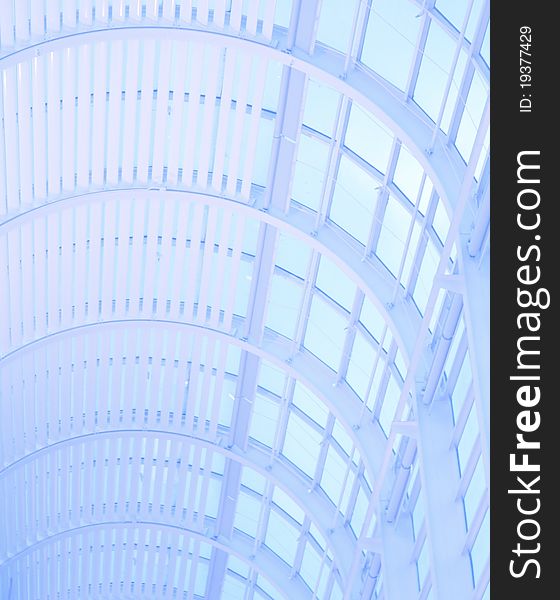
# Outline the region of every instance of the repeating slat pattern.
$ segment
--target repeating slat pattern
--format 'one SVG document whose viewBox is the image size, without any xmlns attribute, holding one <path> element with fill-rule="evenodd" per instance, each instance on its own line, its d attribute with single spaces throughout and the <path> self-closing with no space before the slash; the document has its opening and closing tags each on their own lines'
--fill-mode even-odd
<svg viewBox="0 0 560 600">
<path fill-rule="evenodd" d="M 13 214 L 56 197 L 115 185 L 196 187 L 220 193 L 226 190 L 230 196 L 249 201 L 252 184 L 266 185 L 267 168 L 255 157 L 270 154 L 273 130 L 267 122 L 275 117 L 272 111 L 263 111 L 263 93 L 270 64 L 258 57 L 218 46 L 205 46 L 192 42 L 149 41 L 145 44 L 134 39 L 73 46 L 39 56 L 2 71 L 3 104 L 0 104 L 4 125 L 0 142 L 6 161 L 1 161 L 0 214 Z M 234 143 L 242 138 L 247 144 Z"/>
<path fill-rule="evenodd" d="M 23 0 L 19 2 L 6 2 L 2 4 L 3 18 L 0 22 L 0 52 L 6 51 L 16 46 L 32 42 L 45 36 L 62 33 L 70 29 L 116 25 L 128 19 L 132 22 L 149 24 L 153 23 L 187 25 L 209 26 L 270 40 L 275 19 L 276 0 L 91 0 Z"/>
<path fill-rule="evenodd" d="M 0 238 L 0 246 L 7 268 L 0 273 L 0 286 L 4 295 L 3 309 L 7 317 L 0 326 L 1 354 L 56 331 L 103 321 L 130 318 L 161 319 L 208 324 L 215 328 L 229 331 L 234 313 L 242 317 L 246 316 L 250 276 L 238 278 L 239 263 L 243 262 L 247 272 L 251 273 L 254 251 L 247 239 L 239 244 L 243 231 L 256 227 L 256 222 L 241 216 L 232 209 L 227 210 L 187 201 L 159 200 L 155 191 L 152 197 L 144 195 L 103 200 L 67 207 L 58 212 L 34 219 L 20 228 L 7 230 Z M 211 277 L 211 273 L 220 273 L 219 281 Z"/>
</svg>

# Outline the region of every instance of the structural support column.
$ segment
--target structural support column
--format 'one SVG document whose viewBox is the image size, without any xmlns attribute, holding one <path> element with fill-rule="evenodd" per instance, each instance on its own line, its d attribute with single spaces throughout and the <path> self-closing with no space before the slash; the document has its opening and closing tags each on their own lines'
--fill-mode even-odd
<svg viewBox="0 0 560 600">
<path fill-rule="evenodd" d="M 464 511 L 461 500 L 456 498 L 460 481 L 455 451 L 451 444 L 454 425 L 450 402 L 434 401 L 430 407 L 420 402 L 416 403 L 419 432 L 418 445 L 422 488 L 426 501 L 426 513 L 427 541 L 429 545 L 432 583 L 436 598 L 443 600 L 450 598 L 457 600 L 466 600 L 472 597 L 472 582 L 469 556 L 463 552 L 465 539 Z"/>
</svg>

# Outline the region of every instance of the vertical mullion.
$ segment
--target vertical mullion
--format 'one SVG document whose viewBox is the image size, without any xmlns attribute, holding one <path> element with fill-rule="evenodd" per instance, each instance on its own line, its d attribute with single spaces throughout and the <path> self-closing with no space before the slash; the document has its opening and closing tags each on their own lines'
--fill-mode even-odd
<svg viewBox="0 0 560 600">
<path fill-rule="evenodd" d="M 6 177 L 6 188 L 8 212 L 17 211 L 20 207 L 20 189 L 18 155 L 18 131 L 16 115 L 17 111 L 17 86 L 16 67 L 7 67 L 3 73 L 4 126 L 5 145 Z"/>
<path fill-rule="evenodd" d="M 196 43 L 192 45 L 191 72 L 188 83 L 189 101 L 186 129 L 184 158 L 183 156 L 182 179 L 183 185 L 188 187 L 192 184 L 194 163 L 198 124 L 198 116 L 200 101 L 202 70 L 204 56 L 202 46 Z"/>
<path fill-rule="evenodd" d="M 41 36 L 45 34 L 44 23 L 44 17 L 45 13 L 44 0 L 30 0 L 31 3 L 30 8 L 31 32 L 31 36 Z M 8 22 L 8 18 L 6 14 L 0 22 L 4 21 Z M 65 0 L 66 3 L 71 0 Z M 75 23 L 75 16 L 74 18 L 74 25 Z"/>
<path fill-rule="evenodd" d="M 216 346 L 216 342 L 213 338 L 209 338 L 206 350 L 206 354 L 203 378 L 202 376 L 201 397 L 198 425 L 198 435 L 205 437 L 206 423 L 209 413 L 209 405 L 210 391 L 212 376 L 212 371 Z M 206 506 L 203 502 L 201 506 Z"/>
<path fill-rule="evenodd" d="M 141 86 L 140 113 L 140 121 L 138 133 L 137 156 L 137 178 L 140 183 L 147 184 L 149 179 L 150 147 L 150 140 L 152 128 L 154 76 L 156 45 L 154 40 L 148 40 L 142 43 L 143 54 L 142 59 Z"/>
<path fill-rule="evenodd" d="M 175 0 L 163 0 L 163 18 L 168 21 L 175 21 Z"/>
<path fill-rule="evenodd" d="M 224 343 L 225 344 L 219 344 L 218 351 L 218 355 L 217 372 L 215 378 L 215 384 L 212 402 L 212 412 L 210 418 L 210 425 L 208 433 L 209 440 L 214 440 L 216 436 L 219 418 L 219 414 L 222 398 L 226 362 L 228 349 L 228 345 Z"/>
<path fill-rule="evenodd" d="M 76 153 L 75 142 L 75 91 L 74 91 L 76 68 L 76 53 L 74 48 L 70 47 L 64 50 L 63 57 L 63 87 L 62 110 L 62 128 L 63 132 L 62 149 L 63 191 L 71 191 L 74 189 L 75 158 Z M 81 128 L 86 124 L 79 120 Z"/>
<path fill-rule="evenodd" d="M 9 286 L 10 296 L 9 310 L 8 317 L 11 328 L 11 345 L 16 348 L 20 346 L 22 342 L 22 320 L 21 283 L 22 285 L 20 268 L 21 252 L 19 231 L 13 228 L 8 234 L 8 262 L 6 263 L 9 269 L 9 278 L 8 282 Z"/>
<path fill-rule="evenodd" d="M 112 304 L 115 297 L 115 287 L 116 279 L 123 276 L 116 271 L 115 250 L 116 224 L 116 202 L 108 202 L 104 203 L 104 208 L 103 239 L 104 239 L 102 260 L 104 265 L 102 269 L 103 275 L 102 306 L 102 318 L 105 320 L 111 319 L 113 313 Z"/>
<path fill-rule="evenodd" d="M 183 284 L 182 288 L 185 299 L 185 317 L 190 321 L 193 317 L 195 294 L 197 285 L 201 239 L 204 207 L 197 203 L 192 206 L 192 226 L 190 232 L 190 246 L 188 266 L 186 277 L 183 278 Z"/>
<path fill-rule="evenodd" d="M 213 328 L 218 328 L 225 274 L 225 269 L 228 258 L 227 256 L 229 232 L 231 227 L 232 215 L 231 211 L 226 210 L 222 212 L 221 234 L 221 238 L 216 241 L 219 245 L 218 252 L 215 258 L 216 267 L 213 269 L 216 274 L 214 281 L 214 292 L 213 297 L 210 301 L 211 308 L 210 325 Z"/>
<path fill-rule="evenodd" d="M 208 25 L 209 9 L 209 0 L 197 0 L 197 21 L 204 25 Z"/>
<path fill-rule="evenodd" d="M 171 299 L 170 292 L 170 279 L 177 277 L 177 273 L 174 268 L 175 264 L 173 258 L 173 254 L 176 247 L 172 247 L 172 236 L 174 231 L 176 220 L 176 212 L 179 202 L 172 201 L 164 202 L 162 200 L 163 220 L 161 231 L 162 238 L 158 253 L 158 300 L 156 314 L 158 318 L 165 319 L 167 314 L 167 302 Z"/>
<path fill-rule="evenodd" d="M 78 123 L 80 124 L 78 128 L 77 146 L 77 185 L 81 188 L 85 188 L 89 186 L 90 155 L 90 116 L 91 112 L 90 101 L 90 97 L 91 55 L 91 46 L 87 45 L 83 45 L 78 48 L 79 55 L 78 59 L 80 67 L 78 70 Z"/>
<path fill-rule="evenodd" d="M 131 229 L 132 241 L 132 245 L 128 247 L 129 264 L 126 298 L 130 300 L 130 305 L 127 312 L 130 316 L 135 317 L 141 316 L 139 304 L 139 300 L 141 296 L 141 279 L 139 275 L 142 273 L 141 260 L 144 254 L 144 220 L 146 209 L 146 199 L 141 196 L 134 199 L 131 206 L 132 212 L 133 225 Z M 130 240 L 127 240 L 128 245 Z"/>
<path fill-rule="evenodd" d="M 23 340 L 28 342 L 34 339 L 35 298 L 33 296 L 33 258 L 31 254 L 31 250 L 33 246 L 32 230 L 32 226 L 30 222 L 24 222 L 20 227 L 19 233 L 21 238 L 21 247 L 22 251 L 20 255 L 21 265 L 21 270 L 22 298 L 27 296 L 22 317 L 23 329 Z M 5 303 L 0 305 L 6 307 Z M 6 262 L 0 264 L 7 264 Z"/>
<path fill-rule="evenodd" d="M 15 14 L 15 26 L 16 40 L 24 41 L 29 39 L 29 12 L 28 10 L 29 6 L 29 2 L 14 2 Z"/>
<path fill-rule="evenodd" d="M 223 50 L 217 47 L 207 46 L 208 55 L 208 64 L 205 65 L 206 83 L 204 108 L 203 113 L 202 128 L 199 133 L 202 139 L 199 149 L 198 171 L 197 182 L 198 186 L 205 188 L 207 184 L 209 168 L 210 163 L 213 162 L 211 155 L 213 148 L 213 134 L 216 109 L 216 105 L 217 85 L 221 70 L 220 60 Z"/>
<path fill-rule="evenodd" d="M 96 8 L 95 17 L 96 21 L 100 23 L 107 24 L 109 16 L 109 0 L 96 0 Z"/>
<path fill-rule="evenodd" d="M 152 179 L 156 182 L 162 182 L 165 156 L 166 142 L 168 138 L 167 132 L 168 126 L 168 115 L 170 80 L 171 58 L 171 40 L 163 40 L 160 44 L 160 55 L 158 65 L 158 70 L 156 77 L 157 94 L 152 163 Z M 172 122 L 170 126 L 178 127 L 177 123 Z"/>
<path fill-rule="evenodd" d="M 218 212 L 219 209 L 211 205 L 208 210 L 208 217 L 204 247 L 200 281 L 200 288 L 198 300 L 198 309 L 196 317 L 196 322 L 205 323 L 207 319 L 207 310 L 209 290 L 210 283 L 213 279 L 215 258 L 214 247 L 217 230 Z"/>
<path fill-rule="evenodd" d="M 225 19 L 226 5 L 227 0 L 215 0 L 214 5 L 214 17 L 213 22 L 214 26 L 219 28 L 223 28 L 225 23 Z"/>
<path fill-rule="evenodd" d="M 92 25 L 92 0 L 80 0 L 79 10 L 79 14 L 81 23 L 88 25 Z"/>
<path fill-rule="evenodd" d="M 235 49 L 231 48 L 226 50 L 224 73 L 224 79 L 221 94 L 218 124 L 212 182 L 213 188 L 220 192 L 222 188 L 222 179 L 224 172 L 224 165 L 227 148 L 228 132 L 231 113 L 231 104 L 233 80 L 235 73 L 236 58 L 237 56 Z"/>
<path fill-rule="evenodd" d="M 268 61 L 257 58 L 256 63 L 255 84 L 257 87 L 253 101 L 252 110 L 250 120 L 247 148 L 245 155 L 244 167 L 243 171 L 242 180 L 241 196 L 245 199 L 249 199 L 250 195 L 255 160 L 255 156 L 261 119 L 262 100 L 264 91 L 264 85 L 266 81 L 266 73 L 268 65 Z"/>
<path fill-rule="evenodd" d="M 251 35 L 256 35 L 258 15 L 259 2 L 256 0 L 248 3 L 248 11 L 246 23 L 246 31 Z"/>
<path fill-rule="evenodd" d="M 147 214 L 147 240 L 142 268 L 144 282 L 142 293 L 144 300 L 144 312 L 154 317 L 153 305 L 153 301 L 161 302 L 156 285 L 157 283 L 157 260 L 158 248 L 157 231 L 149 225 L 157 223 L 157 216 L 156 212 L 159 203 L 150 198 L 147 202 L 148 213 Z"/>
<path fill-rule="evenodd" d="M 121 113 L 123 82 L 123 64 L 124 42 L 121 40 L 115 40 L 111 42 L 109 51 L 111 65 L 109 71 L 109 101 L 107 121 L 107 128 L 105 132 L 107 149 L 106 165 L 107 171 L 106 179 L 109 184 L 114 185 L 118 184 L 119 179 L 118 174 L 119 162 L 120 158 L 119 154 L 120 146 L 122 143 L 121 130 L 124 119 L 121 119 Z"/>
<path fill-rule="evenodd" d="M 73 317 L 74 322 L 80 323 L 85 318 L 86 285 L 86 281 L 88 258 L 88 254 L 86 246 L 87 236 L 87 222 L 86 217 L 87 207 L 84 205 L 73 210 L 74 218 L 74 229 L 73 244 L 75 244 L 74 257 L 74 270 L 72 278 L 74 297 L 74 309 L 75 313 Z"/>
<path fill-rule="evenodd" d="M 235 298 L 235 287 L 238 282 L 238 276 L 241 260 L 245 228 L 245 219 L 238 214 L 235 214 L 234 228 L 235 232 L 235 239 L 233 244 L 231 260 L 231 270 L 229 280 L 232 287 L 230 291 L 232 298 Z M 232 325 L 234 306 L 234 302 L 225 302 L 224 309 L 224 314 L 223 327 L 224 331 L 229 332 Z"/>
<path fill-rule="evenodd" d="M 122 181 L 128 184 L 133 183 L 133 169 L 135 160 L 136 146 L 136 121 L 137 103 L 138 69 L 138 60 L 140 45 L 138 40 L 127 40 L 126 55 L 124 62 L 126 69 L 124 115 L 123 138 L 122 161 Z"/>
<path fill-rule="evenodd" d="M 190 487 L 188 491 L 187 520 L 187 524 L 193 524 L 194 518 L 194 512 L 197 488 L 200 481 L 200 465 L 202 448 L 198 445 L 194 445 L 194 455 L 192 463 L 192 468 L 190 482 Z"/>
<path fill-rule="evenodd" d="M 31 109 L 32 105 L 31 96 L 31 70 L 29 62 L 22 62 L 17 65 L 18 126 L 19 158 L 21 201 L 22 204 L 27 204 L 32 201 L 32 183 L 33 179 L 32 164 L 32 156 Z"/>
<path fill-rule="evenodd" d="M 134 200 L 125 195 L 115 204 L 118 211 L 118 228 L 115 233 L 118 237 L 118 245 L 114 251 L 115 283 L 115 309 L 114 313 L 116 317 L 124 317 L 126 313 L 126 299 L 130 297 L 127 295 L 127 278 L 124 274 L 130 272 L 129 255 L 129 241 L 131 222 L 131 211 Z M 117 277 L 117 273 L 122 274 Z"/>
<path fill-rule="evenodd" d="M 237 189 L 237 178 L 242 149 L 243 130 L 246 118 L 247 99 L 247 95 L 251 70 L 250 66 L 251 62 L 249 57 L 246 54 L 242 59 L 240 56 L 240 68 L 237 99 L 234 124 L 233 137 L 234 142 L 231 153 L 228 171 L 227 192 L 230 196 L 235 196 Z M 250 63 L 244 65 L 244 60 Z M 244 159 L 249 161 L 249 156 Z"/>
<path fill-rule="evenodd" d="M 274 20 L 277 0 L 267 0 L 265 7 L 265 11 L 263 19 L 263 23 L 262 34 L 267 40 L 271 40 L 274 24 Z"/>
<path fill-rule="evenodd" d="M 171 109 L 170 135 L 168 145 L 167 170 L 167 180 L 169 184 L 174 185 L 178 183 L 178 177 L 179 159 L 181 144 L 181 134 L 183 129 L 184 99 L 187 64 L 188 46 L 186 42 L 182 41 L 173 41 L 173 97 Z"/>
<path fill-rule="evenodd" d="M 8 257 L 7 236 L 3 234 L 0 238 L 0 304 L 3 308 L 4 314 L 6 314 L 9 303 L 10 296 L 9 291 L 9 272 L 6 266 L 8 263 Z M 11 347 L 10 336 L 10 323 L 9 319 L 3 319 L 0 323 L 0 355 L 7 353 Z M 0 442 L 1 444 L 1 435 Z"/>
<path fill-rule="evenodd" d="M 73 221 L 72 209 L 63 211 L 60 216 L 61 222 L 60 232 L 61 238 L 61 252 L 58 258 L 59 259 L 60 271 L 63 279 L 72 273 L 74 256 L 73 249 Z M 62 286 L 61 293 L 61 300 L 60 304 L 61 312 L 61 327 L 64 329 L 72 327 L 72 307 L 73 293 L 72 284 Z"/>
<path fill-rule="evenodd" d="M 188 433 L 192 433 L 194 428 L 194 419 L 196 415 L 196 407 L 199 395 L 199 385 L 201 361 L 201 344 L 195 344 L 193 348 L 191 359 L 191 367 L 188 385 L 188 389 L 186 413 L 186 425 Z"/>
<path fill-rule="evenodd" d="M 239 31 L 241 27 L 241 23 L 242 11 L 243 4 L 242 0 L 231 0 L 230 19 L 230 27 L 235 31 Z"/>
<path fill-rule="evenodd" d="M 45 98 L 45 87 L 44 82 L 46 62 L 43 56 L 37 56 L 32 59 L 32 97 L 33 115 L 32 119 L 33 131 L 33 160 L 34 182 L 34 198 L 43 200 L 46 196 L 46 168 L 48 157 L 46 146 L 46 121 Z"/>
<path fill-rule="evenodd" d="M 181 0 L 180 9 L 180 23 L 185 24 L 183 23 L 189 24 L 192 19 L 192 0 Z"/>
<path fill-rule="evenodd" d="M 173 270 L 169 270 L 168 296 L 171 300 L 170 311 L 170 318 L 180 320 L 180 304 L 182 296 L 181 291 L 182 287 L 181 283 L 185 280 L 184 273 L 184 269 L 186 254 L 187 224 L 189 220 L 189 212 L 192 205 L 183 201 L 177 203 L 177 219 L 176 217 L 177 228 L 175 240 L 175 245 L 172 249 L 174 255 Z M 191 252 L 193 250 L 191 245 Z"/>
<path fill-rule="evenodd" d="M 105 150 L 107 131 L 107 100 L 106 96 L 107 88 L 107 72 L 108 50 L 106 41 L 95 44 L 94 65 L 94 93 L 93 116 L 92 139 L 92 155 L 91 159 L 92 163 L 92 183 L 96 186 L 102 186 L 104 182 Z M 111 135 L 111 140 L 107 145 L 117 145 Z"/>
<path fill-rule="evenodd" d="M 48 113 L 47 117 L 48 127 L 47 131 L 48 153 L 48 195 L 55 195 L 59 193 L 60 189 L 61 161 L 61 155 L 60 138 L 61 130 L 60 91 L 61 74 L 60 61 L 60 54 L 56 52 L 50 52 L 47 59 L 48 63 L 47 81 L 49 82 L 47 86 L 48 100 Z"/>
<path fill-rule="evenodd" d="M 105 283 L 102 276 L 102 249 L 101 245 L 102 229 L 102 205 L 97 203 L 88 206 L 89 228 L 89 253 L 87 287 L 88 308 L 89 310 L 87 321 L 92 322 L 98 321 L 100 315 L 99 310 L 99 301 L 102 296 L 102 289 Z"/>
</svg>

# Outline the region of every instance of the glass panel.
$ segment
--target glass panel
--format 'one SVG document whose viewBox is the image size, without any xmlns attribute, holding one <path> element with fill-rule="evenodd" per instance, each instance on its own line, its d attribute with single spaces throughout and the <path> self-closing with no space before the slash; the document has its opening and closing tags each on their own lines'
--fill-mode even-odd
<svg viewBox="0 0 560 600">
<path fill-rule="evenodd" d="M 298 531 L 283 518 L 277 514 L 276 510 L 271 510 L 268 521 L 268 525 L 265 538 L 265 544 L 288 564 L 292 564 L 297 547 L 298 537 Z"/>
<path fill-rule="evenodd" d="M 416 202 L 424 171 L 420 164 L 405 146 L 401 146 L 399 153 L 394 175 L 393 180 L 397 186 L 407 197 L 414 206 Z"/>
<path fill-rule="evenodd" d="M 299 417 L 292 412 L 289 417 L 285 440 L 282 452 L 284 456 L 301 469 L 306 474 L 311 478 L 314 476 L 317 462 L 319 455 L 322 438 L 319 433 L 313 429 Z"/>
<path fill-rule="evenodd" d="M 372 5 L 361 57 L 362 62 L 403 91 L 406 85 L 416 44 L 420 21 L 417 17 L 419 8 L 407 0 L 379 0 Z"/>
<path fill-rule="evenodd" d="M 345 462 L 335 449 L 330 445 L 328 449 L 321 480 L 321 487 L 327 494 L 335 506 L 338 504 L 344 481 L 346 470 L 346 466 Z"/>
<path fill-rule="evenodd" d="M 292 198 L 298 202 L 315 211 L 319 209 L 321 203 L 324 178 L 327 166 L 328 152 L 328 146 L 324 143 L 307 135 L 301 134 L 299 143 L 298 154 L 295 168 L 292 187 Z"/>
<path fill-rule="evenodd" d="M 465 160 L 469 160 L 477 132 L 479 128 L 488 92 L 487 84 L 479 74 L 475 70 L 466 103 L 465 108 L 457 134 L 456 143 L 457 148 Z"/>
<path fill-rule="evenodd" d="M 364 245 L 366 244 L 375 210 L 378 192 L 381 184 L 372 176 L 359 167 L 352 161 L 343 155 L 340 162 L 330 213 L 330 219 L 345 230 Z"/>
<path fill-rule="evenodd" d="M 281 232 L 279 235 L 276 251 L 276 264 L 281 268 L 303 279 L 305 278 L 311 251 L 308 245 L 303 241 Z"/>
<path fill-rule="evenodd" d="M 317 33 L 317 40 L 342 52 L 346 53 L 349 45 L 355 11 L 356 12 L 357 0 L 345 0 L 343 9 L 341 10 L 340 0 L 323 0 L 321 4 L 321 8 L 318 28 Z"/>
<path fill-rule="evenodd" d="M 316 286 L 350 313 L 356 292 L 356 286 L 344 272 L 327 258 L 325 256 L 321 256 L 317 275 Z"/>
<path fill-rule="evenodd" d="M 468 4 L 468 0 L 436 0 L 435 6 L 458 31 L 460 32 Z"/>
<path fill-rule="evenodd" d="M 380 234 L 376 253 L 391 272 L 396 277 L 398 274 L 407 236 L 411 221 L 411 215 L 402 205 L 399 201 L 390 196 L 387 205 Z"/>
<path fill-rule="evenodd" d="M 346 146 L 384 174 L 386 172 L 394 138 L 393 134 L 389 131 L 370 113 L 361 108 L 358 104 L 352 103 L 344 141 Z"/>
<path fill-rule="evenodd" d="M 365 398 L 372 368 L 373 368 L 377 351 L 371 342 L 359 331 L 356 333 L 352 349 L 351 358 L 348 368 L 346 378 L 351 387 L 354 389 L 361 399 Z"/>
<path fill-rule="evenodd" d="M 449 73 L 451 69 L 456 43 L 436 22 L 432 21 L 430 27 L 414 93 L 414 99 L 435 122 L 439 113 L 441 104 L 443 100 Z"/>
<path fill-rule="evenodd" d="M 307 86 L 306 97 L 303 119 L 303 123 L 309 127 L 330 137 L 332 136 L 339 102 L 341 95 L 331 88 L 312 79 L 310 79 Z"/>
<path fill-rule="evenodd" d="M 302 525 L 304 518 L 304 512 L 286 493 L 276 486 L 274 490 L 272 499 L 274 503 L 295 520 Z"/>
<path fill-rule="evenodd" d="M 342 350 L 346 333 L 346 327 L 347 321 L 333 308 L 315 294 L 312 301 L 309 319 L 307 325 L 304 344 L 306 348 L 314 354 L 331 368 L 336 371 L 339 365 Z"/>
<path fill-rule="evenodd" d="M 234 527 L 244 532 L 252 537 L 256 536 L 261 505 L 261 504 L 257 499 L 243 492 L 240 492 L 236 507 L 236 511 L 234 519 Z"/>
<path fill-rule="evenodd" d="M 305 387 L 301 383 L 296 382 L 293 395 L 292 403 L 324 429 L 325 428 L 329 412 L 323 403 Z"/>
<path fill-rule="evenodd" d="M 277 402 L 265 397 L 260 394 L 256 394 L 253 406 L 249 435 L 254 439 L 264 444 L 269 447 L 272 447 L 274 442 L 279 413 L 279 407 Z"/>
<path fill-rule="evenodd" d="M 285 385 L 286 376 L 284 372 L 266 361 L 261 359 L 258 384 L 261 387 L 265 388 L 280 397 L 283 393 Z"/>
<path fill-rule="evenodd" d="M 275 24 L 279 25 L 283 27 L 288 28 L 289 25 L 292 7 L 292 0 L 276 0 L 276 8 L 274 20 Z"/>
<path fill-rule="evenodd" d="M 300 284 L 289 278 L 275 273 L 272 278 L 266 326 L 289 338 L 293 338 L 297 322 L 298 317 L 300 313 L 303 294 L 303 289 Z"/>
</svg>

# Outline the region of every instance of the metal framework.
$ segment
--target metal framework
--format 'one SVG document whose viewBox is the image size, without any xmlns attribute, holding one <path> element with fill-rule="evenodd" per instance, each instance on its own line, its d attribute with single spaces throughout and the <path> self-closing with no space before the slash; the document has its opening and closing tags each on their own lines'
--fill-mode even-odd
<svg viewBox="0 0 560 600">
<path fill-rule="evenodd" d="M 0 311 L 0 596 L 11 600 L 91 597 L 144 598 L 466 600 L 489 599 L 488 539 L 489 413 L 488 330 L 488 1 L 352 0 L 342 6 L 334 0 L 31 0 L 3 3 L 0 19 Z"/>
</svg>

